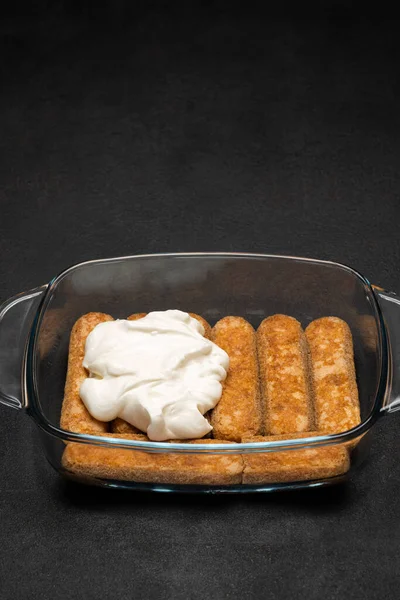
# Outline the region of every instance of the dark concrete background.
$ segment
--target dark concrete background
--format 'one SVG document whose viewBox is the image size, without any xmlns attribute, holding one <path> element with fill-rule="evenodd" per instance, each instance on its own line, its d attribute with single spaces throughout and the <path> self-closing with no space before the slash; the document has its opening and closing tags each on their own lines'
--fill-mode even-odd
<svg viewBox="0 0 400 600">
<path fill-rule="evenodd" d="M 43 283 L 70 264 L 90 258 L 159 251 L 234 250 L 304 255 L 349 263 L 380 285 L 400 291 L 399 258 L 400 151 L 398 87 L 399 53 L 398 22 L 384 20 L 377 14 L 365 16 L 351 3 L 307 3 L 294 10 L 287 1 L 269 9 L 268 18 L 250 4 L 199 3 L 44 3 L 21 3 L 3 11 L 0 27 L 0 298 Z M 259 598 L 397 598 L 399 585 L 400 514 L 399 421 L 395 414 L 379 423 L 369 460 L 346 487 L 333 490 L 258 497 L 213 498 L 115 493 L 64 485 L 45 463 L 28 417 L 2 407 L 0 433 L 0 589 L 2 598 Z"/>
</svg>

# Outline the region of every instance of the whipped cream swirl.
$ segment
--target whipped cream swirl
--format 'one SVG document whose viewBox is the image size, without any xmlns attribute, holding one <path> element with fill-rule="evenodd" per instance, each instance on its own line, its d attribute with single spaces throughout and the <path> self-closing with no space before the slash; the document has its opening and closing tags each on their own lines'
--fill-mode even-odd
<svg viewBox="0 0 400 600">
<path fill-rule="evenodd" d="M 221 382 L 225 379 L 229 365 L 229 358 L 225 351 L 209 340 L 203 337 L 204 327 L 188 314 L 178 310 L 154 311 L 137 321 L 119 320 L 98 324 L 87 337 L 83 365 L 91 373 L 80 386 L 80 396 L 91 415 L 101 421 L 109 421 L 120 417 L 147 434 L 150 440 L 159 441 L 178 439 L 201 438 L 213 428 L 203 414 L 216 406 L 222 395 Z"/>
</svg>

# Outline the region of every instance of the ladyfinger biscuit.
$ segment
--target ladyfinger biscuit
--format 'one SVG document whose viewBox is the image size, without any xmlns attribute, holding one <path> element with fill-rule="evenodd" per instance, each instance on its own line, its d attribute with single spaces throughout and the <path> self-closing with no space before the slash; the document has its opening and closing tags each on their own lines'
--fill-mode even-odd
<svg viewBox="0 0 400 600">
<path fill-rule="evenodd" d="M 115 449 L 106 448 L 99 446 L 90 446 L 77 443 L 69 443 L 63 454 L 62 465 L 66 471 L 82 477 L 140 482 L 145 483 L 161 483 L 187 485 L 225 485 L 241 483 L 242 473 L 242 459 L 240 455 L 222 454 L 207 455 L 195 454 L 172 454 L 150 453 L 135 450 Z M 212 444 L 217 443 L 230 443 L 223 440 L 201 440 L 192 440 L 190 443 Z M 125 439 L 136 439 L 133 435 L 126 435 Z"/>
<path fill-rule="evenodd" d="M 256 340 L 256 335 L 252 326 L 244 319 L 240 317 L 229 316 L 222 319 L 215 325 L 212 331 L 212 340 L 228 354 L 230 362 L 227 378 L 222 384 L 223 388 L 221 399 L 211 413 L 211 421 L 214 437 L 238 442 L 244 434 L 260 434 L 262 420 L 259 390 L 259 382 Z"/>
<path fill-rule="evenodd" d="M 344 445 L 338 445 L 313 448 L 296 449 L 264 453 L 243 454 L 243 467 L 242 484 L 259 484 L 289 482 L 296 482 L 329 478 L 344 474 L 349 470 L 350 466 L 349 452 Z M 291 436 L 286 435 L 266 436 L 244 436 L 241 442 L 262 442 L 319 436 L 323 434 L 314 431 L 301 433 Z"/>
<path fill-rule="evenodd" d="M 313 415 L 309 369 L 308 349 L 304 333 L 299 322 L 291 317 L 278 314 L 264 319 L 257 331 L 258 352 L 262 393 L 264 424 L 264 431 L 268 434 L 287 434 L 312 430 L 313 426 Z"/>
<path fill-rule="evenodd" d="M 111 432 L 130 434 L 129 433 L 135 434 L 136 433 L 140 433 L 140 430 L 121 418 L 118 418 L 111 422 Z M 189 313 L 191 317 L 199 321 L 203 326 L 205 332 L 203 336 L 210 340 L 211 332 L 211 328 L 207 321 L 200 316 L 194 313 Z M 128 317 L 128 320 L 134 321 L 144 317 L 147 313 L 134 313 Z"/>
<path fill-rule="evenodd" d="M 146 316 L 147 313 L 135 313 L 128 316 L 127 320 L 129 320 L 134 321 L 142 318 Z"/>
<path fill-rule="evenodd" d="M 202 317 L 199 315 L 195 313 L 189 313 L 190 316 L 198 321 L 203 325 L 204 331 L 204 337 L 208 339 L 211 339 L 211 331 L 212 331 L 211 327 L 207 321 Z"/>
<path fill-rule="evenodd" d="M 139 429 L 135 427 L 123 419 L 119 417 L 110 422 L 110 429 L 112 433 L 127 434 L 136 434 L 143 433 Z"/>
<path fill-rule="evenodd" d="M 94 434 L 108 431 L 108 423 L 101 422 L 91 416 L 80 398 L 80 387 L 84 379 L 88 377 L 88 373 L 83 366 L 86 339 L 90 332 L 99 324 L 104 322 L 113 320 L 112 316 L 102 313 L 96 313 L 92 312 L 82 316 L 75 324 L 71 333 L 69 348 L 68 365 L 63 404 L 62 405 L 60 424 L 62 429 L 80 433 L 92 433 Z"/>
<path fill-rule="evenodd" d="M 311 354 L 312 375 L 315 401 L 316 429 L 330 433 L 339 433 L 355 427 L 360 421 L 360 409 L 356 379 L 354 360 L 352 335 L 349 326 L 342 320 L 335 317 L 325 317 L 312 322 L 306 329 L 306 336 Z"/>
</svg>

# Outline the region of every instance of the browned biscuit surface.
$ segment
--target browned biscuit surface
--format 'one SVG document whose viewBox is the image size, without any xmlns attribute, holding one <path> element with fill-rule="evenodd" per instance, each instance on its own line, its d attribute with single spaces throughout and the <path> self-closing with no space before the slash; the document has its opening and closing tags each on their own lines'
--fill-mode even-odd
<svg viewBox="0 0 400 600">
<path fill-rule="evenodd" d="M 274 315 L 264 320 L 259 327 L 257 333 L 258 352 L 263 403 L 264 431 L 269 434 L 288 434 L 297 432 L 308 431 L 313 428 L 313 413 L 309 369 L 308 350 L 304 334 L 300 324 L 296 319 L 283 315 Z"/>
<path fill-rule="evenodd" d="M 129 320 L 134 321 L 142 318 L 146 316 L 147 313 L 135 313 L 128 316 L 127 320 Z"/>
<path fill-rule="evenodd" d="M 121 418 L 117 417 L 117 418 L 113 420 L 110 424 L 110 428 L 111 432 L 115 433 L 126 434 L 137 434 L 142 433 L 140 430 Z"/>
<path fill-rule="evenodd" d="M 350 460 L 348 450 L 342 445 L 314 448 L 296 449 L 281 451 L 261 453 L 243 454 L 243 469 L 242 484 L 260 484 L 307 481 L 334 477 L 346 473 L 350 467 Z M 242 442 L 263 442 L 316 436 L 322 434 L 319 432 L 305 432 L 289 438 L 287 434 L 274 436 L 244 436 Z"/>
<path fill-rule="evenodd" d="M 135 450 L 113 449 L 76 443 L 69 443 L 63 454 L 62 465 L 66 471 L 84 477 L 140 482 L 176 484 L 207 485 L 228 485 L 241 483 L 242 473 L 242 459 L 240 455 L 230 455 L 173 454 L 151 453 Z M 230 443 L 223 440 L 202 440 L 187 442 L 192 443 L 212 444 L 217 443 Z M 128 439 L 135 439 L 134 435 L 126 436 L 120 436 Z"/>
<path fill-rule="evenodd" d="M 312 374 L 315 399 L 316 429 L 330 433 L 339 433 L 350 429 L 360 423 L 360 410 L 356 380 L 352 337 L 350 329 L 344 321 L 335 317 L 325 317 L 312 322 L 306 329 L 306 337 L 311 351 Z"/>
<path fill-rule="evenodd" d="M 113 320 L 112 316 L 102 313 L 96 313 L 92 312 L 82 316 L 75 324 L 71 333 L 69 348 L 68 366 L 64 397 L 61 413 L 60 425 L 63 429 L 79 433 L 99 433 L 108 431 L 108 423 L 100 422 L 90 415 L 80 397 L 80 386 L 88 374 L 83 365 L 86 338 L 93 329 L 99 324 L 104 322 Z"/>
<path fill-rule="evenodd" d="M 257 434 L 261 432 L 261 423 L 262 419 L 260 403 L 258 365 L 256 343 L 256 335 L 252 326 L 243 318 L 230 316 L 222 319 L 215 325 L 212 331 L 212 340 L 228 354 L 230 361 L 227 377 L 223 384 L 223 391 L 220 401 L 211 413 L 211 421 L 214 437 L 240 442 L 241 436 L 246 433 Z"/>
<path fill-rule="evenodd" d="M 199 315 L 195 313 L 189 313 L 191 317 L 195 319 L 200 322 L 203 326 L 204 330 L 204 337 L 208 339 L 211 339 L 211 331 L 212 331 L 211 327 L 207 321 L 202 317 Z"/>
</svg>

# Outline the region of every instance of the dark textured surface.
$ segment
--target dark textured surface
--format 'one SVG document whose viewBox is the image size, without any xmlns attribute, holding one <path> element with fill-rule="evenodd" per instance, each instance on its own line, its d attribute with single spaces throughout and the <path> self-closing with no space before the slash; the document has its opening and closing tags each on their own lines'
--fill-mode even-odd
<svg viewBox="0 0 400 600">
<path fill-rule="evenodd" d="M 350 263 L 377 283 L 400 291 L 399 256 L 400 143 L 397 77 L 399 52 L 398 23 L 358 19 L 356 11 L 338 7 L 319 12 L 318 19 L 289 18 L 290 10 L 270 19 L 233 9 L 185 9 L 182 2 L 173 10 L 144 8 L 144 2 L 126 11 L 119 2 L 112 11 L 103 1 L 100 13 L 63 16 L 61 10 L 29 20 L 4 19 L 1 25 L 0 165 L 1 175 L 0 256 L 0 294 L 3 298 L 46 281 L 69 264 L 91 258 L 144 252 L 198 250 L 240 250 L 313 256 Z M 277 598 L 397 598 L 400 582 L 400 521 L 399 418 L 395 415 L 378 424 L 370 458 L 346 488 L 273 496 L 217 498 L 134 495 L 65 485 L 44 462 L 28 417 L 2 407 L 0 435 L 0 593 L 2 600 L 39 598 Z"/>
</svg>

